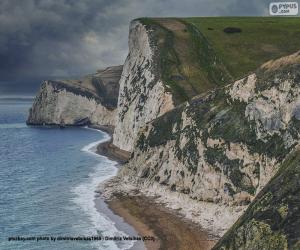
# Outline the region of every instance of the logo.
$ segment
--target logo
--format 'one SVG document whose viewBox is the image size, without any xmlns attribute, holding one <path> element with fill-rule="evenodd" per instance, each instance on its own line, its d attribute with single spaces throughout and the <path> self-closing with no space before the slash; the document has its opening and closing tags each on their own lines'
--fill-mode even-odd
<svg viewBox="0 0 300 250">
<path fill-rule="evenodd" d="M 274 4 L 271 9 L 272 13 L 274 13 L 274 14 L 278 12 L 278 8 L 277 5 Z"/>
<path fill-rule="evenodd" d="M 298 15 L 298 3 L 296 2 L 271 2 L 269 6 L 269 11 L 270 15 L 274 15 L 278 16 L 283 15 L 284 16 Z"/>
</svg>

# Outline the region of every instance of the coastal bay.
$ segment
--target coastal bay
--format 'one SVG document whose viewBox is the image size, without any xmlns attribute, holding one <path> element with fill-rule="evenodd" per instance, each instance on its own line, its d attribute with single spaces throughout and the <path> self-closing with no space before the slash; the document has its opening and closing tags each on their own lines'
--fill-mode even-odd
<svg viewBox="0 0 300 250">
<path fill-rule="evenodd" d="M 97 198 L 95 200 L 96 206 L 101 212 L 105 211 L 108 216 L 117 221 L 116 228 L 121 227 L 119 218 L 113 215 L 120 216 L 124 221 L 133 227 L 140 237 L 144 237 L 143 244 L 139 242 L 130 249 L 141 250 L 143 245 L 150 250 L 162 249 L 195 250 L 210 250 L 216 242 L 217 238 L 211 235 L 198 224 L 184 218 L 175 210 L 168 209 L 162 204 L 157 203 L 154 198 L 149 197 L 142 195 L 131 195 L 119 193 L 114 193 L 110 198 L 104 200 L 107 205 L 103 204 L 103 199 Z M 128 161 L 129 155 L 111 146 L 112 138 L 97 145 L 97 154 L 103 155 L 114 161 L 118 162 L 118 167 L 122 169 L 122 164 Z M 104 131 L 112 137 L 111 131 L 109 127 L 93 127 Z M 130 229 L 126 228 L 124 232 L 131 233 Z M 111 210 L 115 214 L 111 215 Z M 99 192 L 101 198 L 101 190 Z"/>
</svg>

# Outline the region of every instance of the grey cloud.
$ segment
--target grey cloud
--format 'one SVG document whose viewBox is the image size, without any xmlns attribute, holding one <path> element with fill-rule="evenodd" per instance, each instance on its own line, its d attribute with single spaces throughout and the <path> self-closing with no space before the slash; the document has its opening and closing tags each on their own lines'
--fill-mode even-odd
<svg viewBox="0 0 300 250">
<path fill-rule="evenodd" d="M 188 0 L 184 1 L 172 0 L 88 0 L 22 0 L 0 0 L 0 80 L 4 81 L 48 77 L 70 77 L 85 74 L 113 64 L 122 64 L 126 56 L 127 52 L 128 24 L 132 19 L 143 16 L 205 16 L 228 15 L 262 15 L 267 7 L 268 1 L 256 0 L 252 1 L 240 0 Z"/>
<path fill-rule="evenodd" d="M 253 1 L 245 0 L 241 0 L 237 2 L 233 1 L 227 5 L 225 9 L 224 7 L 221 11 L 223 15 L 245 16 L 255 16 L 266 15 L 268 11 L 270 0 Z"/>
</svg>

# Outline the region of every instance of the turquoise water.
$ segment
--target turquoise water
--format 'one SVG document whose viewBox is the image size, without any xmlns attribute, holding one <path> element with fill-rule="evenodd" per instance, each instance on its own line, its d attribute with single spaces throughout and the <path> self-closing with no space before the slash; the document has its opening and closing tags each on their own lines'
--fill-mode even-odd
<svg viewBox="0 0 300 250">
<path fill-rule="evenodd" d="M 34 128 L 25 126 L 28 110 L 31 105 L 30 101 L 0 101 L 0 249 L 68 249 L 125 249 L 130 247 L 133 242 L 103 241 L 75 241 L 67 240 L 54 242 L 47 239 L 38 241 L 34 238 L 22 241 L 8 241 L 9 237 L 33 237 L 44 236 L 48 237 L 69 236 L 120 236 L 124 234 L 115 227 L 114 223 L 105 215 L 97 212 L 94 204 L 95 188 L 100 182 L 116 173 L 115 163 L 92 153 L 97 141 L 108 139 L 107 135 L 99 131 L 82 128 Z"/>
</svg>

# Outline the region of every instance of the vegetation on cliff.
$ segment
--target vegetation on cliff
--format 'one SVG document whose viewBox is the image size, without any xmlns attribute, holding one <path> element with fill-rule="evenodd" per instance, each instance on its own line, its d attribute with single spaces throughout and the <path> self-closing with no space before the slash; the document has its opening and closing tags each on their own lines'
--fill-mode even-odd
<svg viewBox="0 0 300 250">
<path fill-rule="evenodd" d="M 51 80 L 43 82 L 31 108 L 30 109 L 27 124 L 34 125 L 72 125 L 79 126 L 91 124 L 98 125 L 107 125 L 111 126 L 115 123 L 114 118 L 118 100 L 119 88 L 119 81 L 122 71 L 123 66 L 112 66 L 103 70 L 99 70 L 94 74 L 88 75 L 79 80 Z"/>
<path fill-rule="evenodd" d="M 250 203 L 249 197 L 254 195 L 266 184 L 266 180 L 276 172 L 278 166 L 295 146 L 300 137 L 299 132 L 298 102 L 299 94 L 299 66 L 298 60 L 300 56 L 296 53 L 294 57 L 284 59 L 285 65 L 275 69 L 260 68 L 256 73 L 231 85 L 213 90 L 194 98 L 187 103 L 180 105 L 149 123 L 139 134 L 136 144 L 136 153 L 134 161 L 138 161 L 139 154 L 151 155 L 162 150 L 161 155 L 165 154 L 165 161 L 155 160 L 151 164 L 147 162 L 149 169 L 147 179 L 168 186 L 172 190 L 189 190 L 189 194 L 195 199 L 216 199 L 224 202 L 227 198 L 241 204 Z M 208 198 L 208 192 L 201 194 L 196 184 L 206 181 L 204 174 L 207 170 L 211 179 L 209 188 L 215 185 L 216 193 L 212 192 Z M 162 169 L 169 163 L 167 181 L 162 176 Z M 212 184 L 217 178 L 224 179 L 223 183 L 219 182 Z M 171 176 L 170 170 L 177 173 Z M 237 198 L 240 194 L 244 198 Z M 170 148 L 164 152 L 165 147 Z M 243 99 L 246 93 L 247 99 Z"/>
<path fill-rule="evenodd" d="M 292 53 L 296 51 L 300 48 L 300 18 L 232 17 L 196 17 L 194 18 L 144 18 L 138 19 L 143 23 L 149 27 L 149 30 L 153 30 L 153 43 L 158 46 L 160 57 L 160 69 L 162 78 L 171 90 L 174 96 L 174 100 L 177 104 L 190 99 L 195 96 L 217 87 L 223 86 L 245 76 L 256 69 L 263 63 L 269 60 L 278 58 Z"/>
<path fill-rule="evenodd" d="M 132 26 L 131 44 L 135 53 L 130 53 L 123 74 L 123 87 L 118 96 L 119 83 L 122 67 L 118 67 L 112 85 L 107 76 L 103 78 L 104 70 L 79 81 L 52 82 L 50 91 L 41 91 L 41 96 L 36 98 L 35 107 L 43 107 L 42 111 L 30 113 L 52 113 L 56 108 L 59 99 L 65 112 L 56 119 L 58 124 L 71 110 L 76 121 L 79 112 L 77 108 L 78 102 L 73 95 L 85 97 L 78 100 L 84 103 L 91 98 L 104 105 L 106 109 L 115 110 L 118 102 L 119 117 L 114 138 L 115 145 L 132 152 L 130 162 L 120 170 L 119 176 L 138 187 L 163 186 L 167 191 L 184 193 L 194 200 L 217 204 L 224 204 L 230 207 L 247 205 L 259 194 L 245 214 L 226 235 L 215 249 L 272 249 L 299 248 L 299 194 L 299 150 L 286 158 L 299 142 L 300 116 L 300 52 L 285 58 L 264 63 L 268 60 L 278 58 L 296 51 L 300 48 L 300 19 L 292 18 L 233 18 L 142 18 Z M 85 112 L 94 108 L 88 101 L 79 118 L 80 123 L 90 121 Z M 103 110 L 101 105 L 93 116 L 102 121 Z M 268 185 L 259 193 L 261 189 L 277 171 L 281 164 L 280 170 Z M 112 119 L 108 124 L 114 125 L 116 119 Z M 106 117 L 115 118 L 108 111 Z M 66 92 L 61 98 L 56 94 Z M 266 64 L 254 71 L 261 63 Z M 65 98 L 72 92 L 71 98 Z"/>
<path fill-rule="evenodd" d="M 300 249 L 300 197 L 300 184 L 299 180 L 300 174 L 300 150 L 298 148 L 282 163 L 277 173 L 272 179 L 258 195 L 238 221 L 233 226 L 216 245 L 214 249 L 218 249 L 223 250 L 228 249 L 232 250 L 245 249 Z"/>
</svg>

